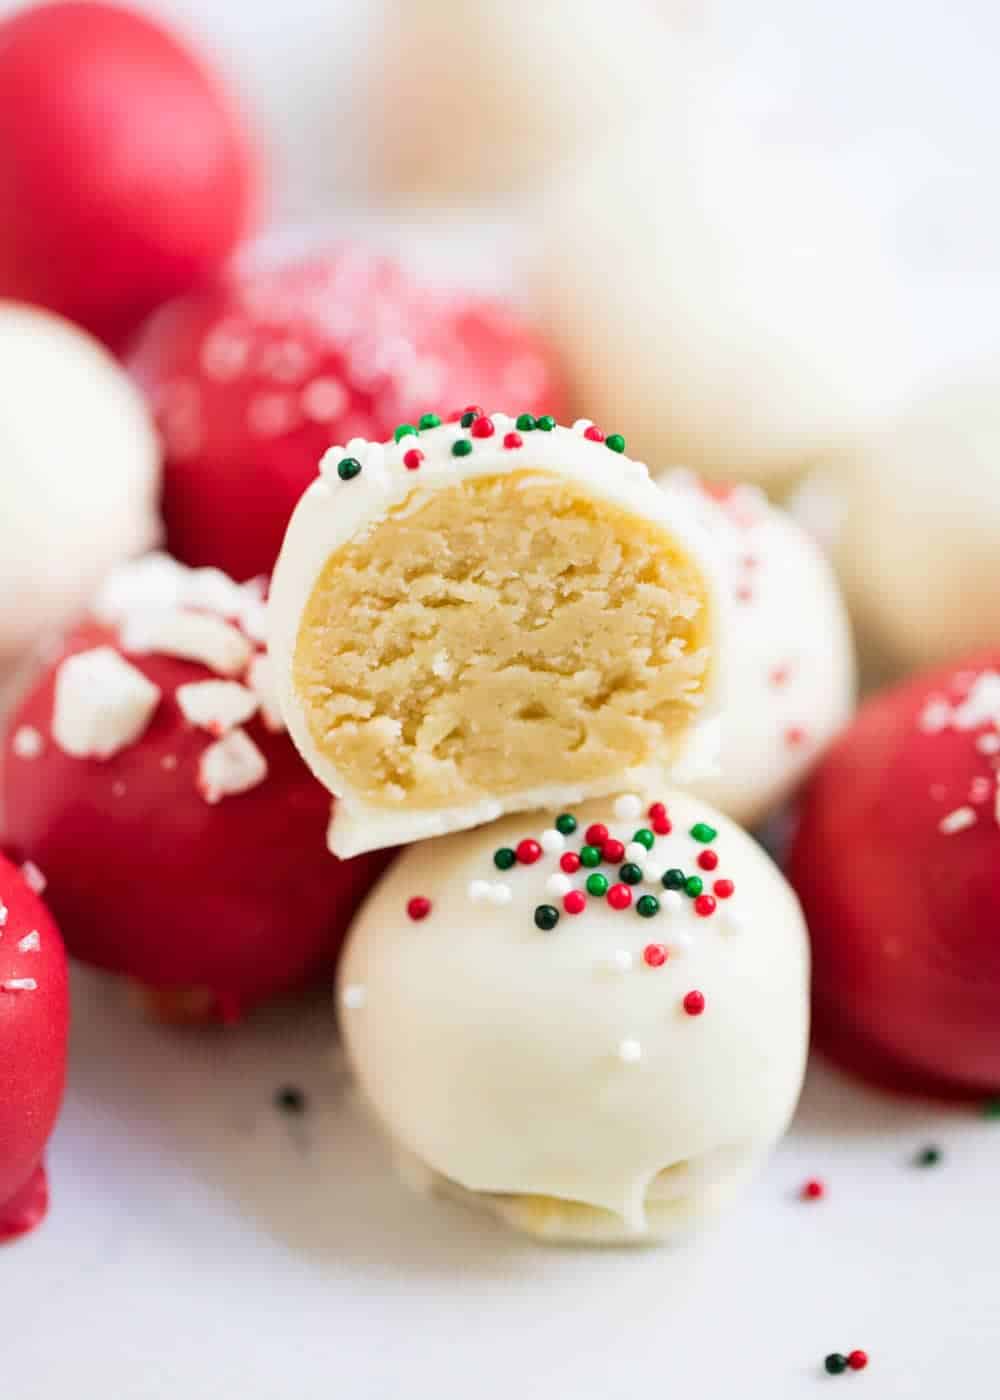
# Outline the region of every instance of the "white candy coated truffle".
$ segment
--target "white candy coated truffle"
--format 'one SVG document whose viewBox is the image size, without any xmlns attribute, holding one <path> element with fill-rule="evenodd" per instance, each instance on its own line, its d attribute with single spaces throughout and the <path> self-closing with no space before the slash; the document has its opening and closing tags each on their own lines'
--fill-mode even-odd
<svg viewBox="0 0 1000 1400">
<path fill-rule="evenodd" d="M 106 570 L 121 559 L 148 547 L 157 538 L 158 445 L 140 395 L 102 346 L 64 320 L 18 303 L 0 301 L 0 654 L 1 668 L 45 634 L 71 620 L 86 604 Z"/>
<path fill-rule="evenodd" d="M 721 742 L 717 773 L 684 785 L 743 825 L 752 826 L 762 820 L 796 787 L 852 713 L 856 682 L 853 644 L 847 612 L 832 568 L 817 542 L 788 512 L 770 504 L 760 490 L 753 487 L 716 488 L 711 492 L 689 473 L 673 472 L 657 478 L 660 485 L 693 501 L 721 551 L 733 608 L 727 662 L 726 706 L 720 721 Z"/>
<path fill-rule="evenodd" d="M 806 1060 L 809 948 L 797 900 L 777 869 L 751 838 L 692 795 L 664 794 L 674 831 L 652 847 L 656 863 L 696 873 L 702 845 L 688 833 L 701 820 L 716 828 L 717 869 L 703 874 L 706 892 L 717 878 L 732 879 L 735 889 L 703 918 L 686 893 L 651 917 L 640 916 L 634 901 L 643 893 L 666 895 L 661 883 L 633 886 L 633 907 L 615 911 L 605 898 L 589 896 L 583 914 L 562 913 L 554 930 L 542 932 L 533 921 L 537 905 L 563 906 L 546 888 L 559 859 L 555 854 L 503 873 L 513 897 L 503 909 L 469 897 L 470 883 L 495 877 L 493 853 L 549 826 L 557 813 L 505 819 L 496 825 L 411 847 L 389 871 L 355 922 L 341 966 L 338 1006 L 345 1041 L 365 1095 L 402 1153 L 424 1165 L 436 1186 L 463 1193 L 530 1233 L 563 1239 L 641 1240 L 683 1233 L 715 1213 L 781 1135 L 795 1107 Z M 602 820 L 616 838 L 627 839 L 633 827 L 615 819 L 611 800 L 581 806 L 572 847 L 579 850 L 588 822 Z M 406 914 L 411 896 L 430 899 L 430 913 L 417 923 Z M 648 944 L 665 945 L 667 961 L 653 967 L 643 956 Z M 683 1002 L 695 990 L 704 996 L 703 1014 L 688 1014 Z M 580 869 L 573 884 L 582 889 L 589 871 Z"/>
</svg>

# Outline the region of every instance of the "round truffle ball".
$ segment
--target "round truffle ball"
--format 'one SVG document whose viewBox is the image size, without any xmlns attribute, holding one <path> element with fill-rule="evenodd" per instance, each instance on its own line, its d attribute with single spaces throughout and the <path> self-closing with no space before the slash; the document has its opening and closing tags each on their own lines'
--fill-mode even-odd
<svg viewBox="0 0 1000 1400">
<path fill-rule="evenodd" d="M 789 874 L 803 904 L 813 944 L 815 1022 L 820 1046 L 861 1074 L 896 1088 L 974 1094 L 1000 1091 L 1000 947 L 996 935 L 1000 913 L 1000 805 L 997 798 L 1000 757 L 1000 650 L 916 678 L 871 698 L 829 752 L 806 789 L 798 833 L 791 852 Z"/>
<path fill-rule="evenodd" d="M 415 423 L 428 411 L 444 416 L 473 403 L 492 408 L 514 403 L 530 412 L 558 414 L 562 401 L 551 355 L 523 322 L 503 305 L 479 297 L 440 292 L 415 284 L 392 259 L 346 246 L 331 254 L 246 273 L 167 309 L 148 324 L 130 364 L 151 398 L 165 443 L 164 513 L 170 550 L 187 563 L 218 565 L 240 579 L 272 571 L 291 512 L 327 447 L 358 437 L 387 438 L 401 422 Z"/>
<path fill-rule="evenodd" d="M 69 995 L 65 953 L 58 929 L 37 892 L 45 883 L 38 869 L 30 865 L 21 870 L 0 854 L 0 1046 L 4 1064 L 0 1097 L 0 1243 L 28 1232 L 44 1218 L 48 1204 L 48 1187 L 42 1155 L 59 1111 L 64 1086 L 69 1020 Z"/>
<path fill-rule="evenodd" d="M 530 1234 L 562 1240 L 642 1240 L 672 1237 L 710 1219 L 751 1173 L 785 1129 L 796 1103 L 805 1064 L 808 1014 L 808 944 L 798 902 L 772 862 L 746 834 L 695 797 L 671 792 L 658 805 L 633 796 L 517 818 L 408 849 L 381 882 L 352 927 L 338 977 L 338 1006 L 345 1042 L 363 1091 L 407 1162 L 420 1168 L 429 1185 L 464 1196 Z"/>
<path fill-rule="evenodd" d="M 0 672 L 49 630 L 58 628 L 81 612 L 102 575 L 116 562 L 153 544 L 159 531 L 156 503 L 159 482 L 159 453 L 155 433 L 139 393 L 100 345 L 63 320 L 33 308 L 0 301 L 0 597 Z"/>
<path fill-rule="evenodd" d="M 823 470 L 840 523 L 834 534 L 834 556 L 858 630 L 863 653 L 882 667 L 897 670 L 944 662 L 1000 640 L 1000 594 L 996 588 L 1000 505 L 1000 388 L 995 382 L 979 381 L 943 389 L 912 405 L 893 425 L 861 438 L 830 461 Z"/>
<path fill-rule="evenodd" d="M 63 926 L 72 956 L 143 984 L 164 1014 L 174 1019 L 236 1019 L 246 1008 L 330 973 L 343 930 L 386 858 L 340 862 L 326 851 L 330 797 L 303 765 L 276 712 L 266 656 L 257 646 L 260 600 L 214 571 L 181 571 L 161 556 L 122 573 L 106 591 L 101 606 L 110 620 L 85 623 L 70 634 L 62 652 L 10 719 L 3 755 L 4 842 L 45 870 L 50 904 Z"/>
<path fill-rule="evenodd" d="M 565 366 L 573 410 L 627 425 L 631 443 L 655 470 L 682 465 L 710 476 L 776 484 L 807 469 L 830 444 L 878 417 L 908 388 L 911 372 L 889 262 L 850 195 L 818 167 L 813 151 L 761 146 L 719 92 L 708 92 L 684 122 L 648 122 L 604 145 L 552 183 L 543 200 L 533 278 L 535 299 Z"/>
<path fill-rule="evenodd" d="M 233 101 L 215 74 L 173 34 L 135 11 L 89 0 L 67 0 L 23 9 L 0 24 L 0 184 L 4 191 L 4 216 L 0 229 L 0 295 L 38 303 L 69 317 L 116 346 L 153 308 L 212 274 L 247 230 L 255 200 L 257 154 Z"/>
<path fill-rule="evenodd" d="M 731 607 L 717 773 L 684 785 L 746 827 L 761 822 L 797 787 L 834 736 L 850 720 L 855 696 L 855 665 L 849 621 L 833 570 L 816 541 L 784 510 L 769 503 L 759 488 L 706 483 L 682 471 L 658 478 L 664 489 L 692 501 L 721 553 Z"/>
</svg>

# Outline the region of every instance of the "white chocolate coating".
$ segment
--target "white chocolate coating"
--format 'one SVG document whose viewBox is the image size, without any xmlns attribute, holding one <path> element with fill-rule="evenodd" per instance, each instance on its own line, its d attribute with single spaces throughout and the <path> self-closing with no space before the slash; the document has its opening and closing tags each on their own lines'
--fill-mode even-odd
<svg viewBox="0 0 1000 1400">
<path fill-rule="evenodd" d="M 323 459 L 319 476 L 303 495 L 290 522 L 274 574 L 269 599 L 269 647 L 283 717 L 291 735 L 313 772 L 337 797 L 330 829 L 330 848 L 341 858 L 400 842 L 425 839 L 497 819 L 506 812 L 577 801 L 587 796 L 662 783 L 668 775 L 669 763 L 611 774 L 585 792 L 576 787 L 549 785 L 467 805 L 424 810 L 389 810 L 371 805 L 349 785 L 315 743 L 293 683 L 293 656 L 304 610 L 329 556 L 346 542 L 365 535 L 395 507 L 417 508 L 431 493 L 465 479 L 536 470 L 571 479 L 584 495 L 614 504 L 663 527 L 699 567 L 708 595 L 712 636 L 710 674 L 703 706 L 673 773 L 693 776 L 714 768 L 718 739 L 716 717 L 721 701 L 727 607 L 716 551 L 690 503 L 660 491 L 650 479 L 647 467 L 582 436 L 586 423 L 527 433 L 523 449 L 506 450 L 501 442 L 515 420 L 494 412 L 495 436 L 476 440 L 471 454 L 458 459 L 450 452 L 454 442 L 469 433 L 455 422 L 386 445 L 356 440 L 330 450 Z M 345 453 L 362 462 L 362 475 L 344 483 L 335 469 Z M 418 444 L 425 457 L 417 473 L 406 470 L 402 456 Z"/>
<path fill-rule="evenodd" d="M 0 300 L 0 620 L 0 668 L 22 655 L 48 631 L 60 628 L 83 610 L 104 572 L 121 559 L 150 546 L 158 536 L 157 503 L 159 452 L 154 431 L 137 390 L 103 347 L 69 323 L 35 308 Z"/>
<path fill-rule="evenodd" d="M 820 469 L 839 508 L 839 529 L 835 532 L 833 554 L 855 621 L 864 659 L 874 669 L 891 672 L 936 664 L 1000 641 L 1000 590 L 997 585 L 1000 543 L 1000 380 L 982 378 L 938 392 L 912 405 L 893 425 L 860 439 Z"/>
<path fill-rule="evenodd" d="M 733 608 L 727 663 L 727 707 L 720 721 L 721 744 L 717 772 L 684 785 L 746 827 L 760 822 L 796 787 L 852 714 L 857 680 L 850 624 L 833 569 L 816 541 L 788 512 L 770 504 L 758 488 L 744 486 L 707 491 L 689 472 L 672 472 L 656 478 L 663 488 L 692 500 L 721 551 Z"/>
<path fill-rule="evenodd" d="M 557 851 L 503 872 L 493 864 L 493 851 L 552 828 L 557 812 L 523 817 L 412 848 L 390 869 L 355 921 L 339 974 L 338 1005 L 343 1034 L 363 1091 L 398 1147 L 452 1187 L 477 1194 L 517 1226 L 564 1238 L 641 1239 L 671 1235 L 709 1216 L 782 1134 L 795 1107 L 804 1069 L 808 1027 L 808 944 L 798 901 L 776 868 L 750 837 L 693 796 L 665 794 L 674 832 L 657 838 L 649 857 L 650 875 L 672 865 L 703 876 L 706 892 L 719 877 L 733 879 L 736 891 L 708 917 L 697 916 L 691 899 L 645 880 L 632 893 L 657 893 L 662 909 L 649 919 L 591 896 L 582 915 L 562 914 L 554 931 L 542 932 L 533 921 L 537 904 L 563 905 L 547 884 L 560 865 Z M 588 822 L 600 821 L 625 842 L 645 818 L 621 821 L 606 800 L 575 810 L 580 825 L 565 847 L 579 852 Z M 707 848 L 688 834 L 699 820 L 717 828 L 718 868 L 700 872 L 696 855 Z M 578 1203 L 599 1211 L 540 1212 L 528 1195 Z M 432 911 L 418 923 L 407 916 L 412 896 L 428 897 Z M 664 965 L 647 966 L 642 951 L 650 942 L 667 945 Z M 688 1015 L 682 1001 L 692 989 L 704 994 L 704 1014 Z M 482 886 L 509 890 L 506 903 L 490 898 Z M 573 888 L 583 888 L 587 869 L 572 875 Z"/>
</svg>

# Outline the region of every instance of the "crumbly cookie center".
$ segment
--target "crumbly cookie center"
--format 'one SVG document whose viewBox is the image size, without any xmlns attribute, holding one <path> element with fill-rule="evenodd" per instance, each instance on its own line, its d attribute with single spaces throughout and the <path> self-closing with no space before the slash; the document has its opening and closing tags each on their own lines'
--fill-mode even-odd
<svg viewBox="0 0 1000 1400">
<path fill-rule="evenodd" d="M 433 808 L 557 784 L 586 783 L 675 751 L 702 703 L 711 659 L 706 645 L 710 621 L 704 580 L 695 564 L 667 531 L 618 507 L 587 497 L 574 482 L 549 473 L 527 471 L 465 480 L 399 506 L 365 537 L 332 553 L 307 602 L 296 644 L 293 679 L 314 741 L 353 789 L 374 805 Z"/>
</svg>

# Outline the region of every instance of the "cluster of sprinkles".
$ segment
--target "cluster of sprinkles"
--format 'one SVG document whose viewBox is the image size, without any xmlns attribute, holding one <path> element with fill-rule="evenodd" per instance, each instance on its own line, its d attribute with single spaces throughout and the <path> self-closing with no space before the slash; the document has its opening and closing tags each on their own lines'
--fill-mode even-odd
<svg viewBox="0 0 1000 1400">
<path fill-rule="evenodd" d="M 951 696 L 940 694 L 930 695 L 916 720 L 921 733 L 931 736 L 949 731 L 968 734 L 971 749 L 983 762 L 984 771 L 972 777 L 967 789 L 956 795 L 961 799 L 938 819 L 937 828 L 942 835 L 954 836 L 979 824 L 984 808 L 991 808 L 989 819 L 1000 826 L 1000 673 L 988 669 L 980 673 L 959 672 L 953 679 L 954 692 Z M 932 800 L 943 800 L 948 794 L 942 783 L 931 788 Z"/>
<path fill-rule="evenodd" d="M 37 979 L 32 976 L 16 976 L 0 980 L 0 992 L 11 994 L 36 991 L 38 987 Z M 41 938 L 38 930 L 32 929 L 18 940 L 15 946 L 18 952 L 25 955 L 41 953 Z M 29 887 L 38 894 L 45 886 L 44 876 L 29 861 L 21 869 L 21 873 Z M 0 940 L 8 928 L 10 911 L 0 894 Z"/>
<path fill-rule="evenodd" d="M 867 1353 L 859 1349 L 855 1349 L 846 1355 L 836 1352 L 828 1354 L 824 1361 L 824 1370 L 831 1375 L 839 1375 L 849 1371 L 861 1371 L 867 1367 L 869 1360 Z"/>
<path fill-rule="evenodd" d="M 456 437 L 450 447 L 450 456 L 460 459 L 472 456 L 477 441 L 488 441 L 500 433 L 504 450 L 514 451 L 524 447 L 525 435 L 537 432 L 551 433 L 559 426 L 553 416 L 522 413 L 512 420 L 505 415 L 486 413 L 479 405 L 470 405 L 448 418 L 448 424 L 456 424 L 469 435 Z M 424 413 L 417 422 L 398 424 L 393 433 L 393 442 L 398 446 L 405 443 L 402 458 L 403 467 L 410 472 L 418 471 L 425 460 L 425 453 L 418 444 L 421 435 L 446 426 L 436 413 Z M 381 445 L 357 439 L 348 444 L 346 454 L 338 457 L 335 471 L 342 482 L 351 482 L 362 475 L 366 462 L 381 468 L 384 461 L 384 450 Z M 621 433 L 606 434 L 589 420 L 582 419 L 573 424 L 573 430 L 590 442 L 601 444 L 613 453 L 624 454 L 626 445 Z"/>
</svg>

